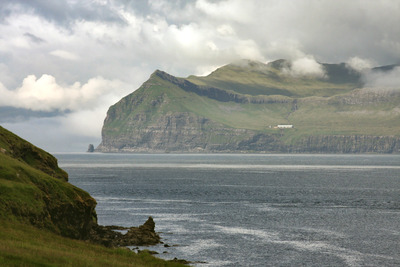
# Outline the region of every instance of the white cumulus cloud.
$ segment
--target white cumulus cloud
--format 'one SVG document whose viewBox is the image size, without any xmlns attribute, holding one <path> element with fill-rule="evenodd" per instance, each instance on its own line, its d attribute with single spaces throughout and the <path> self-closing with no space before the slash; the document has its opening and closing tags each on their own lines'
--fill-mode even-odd
<svg viewBox="0 0 400 267">
<path fill-rule="evenodd" d="M 291 62 L 291 64 L 289 68 L 282 70 L 285 72 L 289 75 L 296 77 L 307 77 L 326 78 L 326 73 L 324 68 L 322 64 L 318 63 L 312 56 L 304 56 L 306 57 L 299 58 Z"/>
<path fill-rule="evenodd" d="M 348 67 L 356 71 L 360 72 L 364 70 L 369 69 L 373 67 L 373 65 L 371 61 L 367 59 L 363 59 L 358 57 L 351 57 L 346 63 Z"/>
<path fill-rule="evenodd" d="M 34 75 L 27 76 L 23 81 L 21 86 L 15 90 L 10 90 L 0 83 L 0 94 L 3 96 L 0 100 L 0 106 L 8 106 L 28 109 L 36 111 L 73 111 L 94 108 L 103 103 L 105 98 L 116 100 L 114 99 L 121 96 L 122 92 L 127 92 L 128 85 L 116 80 L 107 80 L 101 77 L 96 77 L 91 79 L 86 83 L 82 85 L 78 82 L 71 85 L 63 86 L 57 83 L 56 79 L 50 75 L 45 74 L 38 78 Z"/>
</svg>

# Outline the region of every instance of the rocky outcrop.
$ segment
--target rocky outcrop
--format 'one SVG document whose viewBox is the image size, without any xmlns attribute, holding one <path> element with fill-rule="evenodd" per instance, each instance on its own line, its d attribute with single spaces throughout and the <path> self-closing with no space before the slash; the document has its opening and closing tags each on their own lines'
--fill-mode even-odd
<svg viewBox="0 0 400 267">
<path fill-rule="evenodd" d="M 93 144 L 89 144 L 87 152 L 90 153 L 94 152 L 94 145 Z"/>
<path fill-rule="evenodd" d="M 104 245 L 108 247 L 142 246 L 155 245 L 160 243 L 160 237 L 155 231 L 155 224 L 153 218 L 149 217 L 147 221 L 142 225 L 138 227 L 133 227 L 107 226 L 101 226 L 99 225 L 91 229 L 90 234 L 89 240 L 92 242 Z M 124 234 L 118 231 L 126 231 L 126 233 Z"/>
</svg>

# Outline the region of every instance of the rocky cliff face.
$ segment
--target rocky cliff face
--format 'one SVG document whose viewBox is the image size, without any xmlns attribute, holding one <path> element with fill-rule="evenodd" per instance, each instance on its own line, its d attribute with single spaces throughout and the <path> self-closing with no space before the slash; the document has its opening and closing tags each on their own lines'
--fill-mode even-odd
<svg viewBox="0 0 400 267">
<path fill-rule="evenodd" d="M 311 136 L 304 138 L 299 142 L 289 148 L 291 152 L 304 153 L 400 153 L 400 137 L 392 136 L 368 136 L 364 135 L 348 136 L 342 135 L 338 136 Z"/>
<path fill-rule="evenodd" d="M 136 91 L 122 99 L 108 110 L 102 132 L 102 142 L 95 150 L 101 152 L 151 152 L 155 153 L 172 152 L 217 152 L 316 153 L 399 153 L 400 128 L 398 122 L 400 114 L 400 94 L 398 90 L 386 91 L 356 87 L 361 85 L 360 75 L 349 71 L 344 64 L 324 64 L 330 76 L 326 79 L 297 78 L 287 77 L 280 69 L 282 64 L 278 61 L 269 65 L 249 63 L 248 67 L 229 65 L 218 70 L 206 77 L 178 78 L 158 70 Z M 295 128 L 286 130 L 273 129 L 277 124 L 293 124 Z M 247 86 L 252 94 L 245 94 Z"/>
<path fill-rule="evenodd" d="M 242 129 L 231 129 L 215 123 L 205 118 L 199 117 L 189 113 L 182 113 L 179 112 L 162 115 L 152 124 L 145 127 L 140 127 L 134 128 L 128 133 L 116 137 L 103 136 L 103 141 L 97 149 L 103 152 L 146 152 L 150 151 L 155 152 L 204 152 L 237 150 L 240 146 L 239 144 L 245 136 L 252 135 L 251 131 Z M 138 114 L 135 118 L 136 122 L 146 121 L 146 114 Z"/>
<path fill-rule="evenodd" d="M 322 135 L 304 137 L 294 144 L 287 144 L 281 140 L 280 134 L 267 134 L 245 129 L 231 129 L 217 124 L 205 118 L 201 118 L 189 113 L 175 113 L 162 116 L 153 125 L 133 130 L 124 136 L 113 138 L 107 136 L 103 137 L 103 141 L 97 149 L 103 152 L 131 153 L 150 152 L 158 153 L 171 152 L 203 152 L 207 153 L 214 152 L 226 153 L 239 152 L 291 153 L 400 153 L 400 137 L 393 136 L 343 135 L 334 135 L 330 136 Z M 145 120 L 143 113 L 141 120 L 137 117 L 137 121 Z"/>
<path fill-rule="evenodd" d="M 109 246 L 148 245 L 153 245 L 160 242 L 160 237 L 155 232 L 155 225 L 153 219 L 149 218 L 145 224 L 139 227 L 125 228 L 129 231 L 124 235 L 113 230 L 122 228 L 117 226 L 105 227 L 97 224 L 96 201 L 86 192 L 68 183 L 66 173 L 58 167 L 57 160 L 50 154 L 36 147 L 0 126 L 0 221 L 4 219 L 10 221 L 16 220 L 55 232 L 60 235 L 76 239 L 82 239 Z"/>
</svg>

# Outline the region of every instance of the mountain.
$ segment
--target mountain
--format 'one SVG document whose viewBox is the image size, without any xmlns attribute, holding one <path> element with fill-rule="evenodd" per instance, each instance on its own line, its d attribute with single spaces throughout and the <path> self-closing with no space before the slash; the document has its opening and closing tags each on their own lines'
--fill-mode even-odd
<svg viewBox="0 0 400 267">
<path fill-rule="evenodd" d="M 219 68 L 206 77 L 190 76 L 186 78 L 175 77 L 159 70 L 155 71 L 141 87 L 109 108 L 102 131 L 102 142 L 95 150 L 101 152 L 267 152 L 322 153 L 395 153 L 400 151 L 400 90 L 388 90 L 365 87 L 363 75 L 351 69 L 345 64 L 321 64 L 321 69 L 315 72 L 300 71 L 295 69 L 292 62 L 285 60 L 279 60 L 266 64 L 248 60 L 243 60 Z M 371 69 L 369 72 L 387 72 L 393 70 L 396 66 Z M 294 127 L 282 129 L 277 125 L 291 125 Z"/>
</svg>

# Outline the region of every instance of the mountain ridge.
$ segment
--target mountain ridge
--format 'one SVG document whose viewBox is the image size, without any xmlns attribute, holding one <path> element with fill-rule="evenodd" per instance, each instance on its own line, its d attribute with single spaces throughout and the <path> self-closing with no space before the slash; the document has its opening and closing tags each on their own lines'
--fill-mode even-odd
<svg viewBox="0 0 400 267">
<path fill-rule="evenodd" d="M 216 70 L 206 77 L 190 76 L 186 78 L 175 77 L 157 69 L 140 88 L 110 107 L 102 131 L 102 141 L 95 151 L 105 152 L 247 152 L 344 153 L 398 153 L 400 127 L 395 123 L 399 118 L 400 90 L 384 91 L 376 91 L 366 88 L 361 74 L 351 69 L 343 63 L 339 64 L 321 64 L 327 69 L 324 76 L 307 75 L 303 76 L 291 75 L 289 61 L 279 60 L 267 64 L 251 61 L 245 61 L 240 64 L 229 64 Z M 388 137 L 394 145 L 390 146 L 383 145 L 368 146 L 375 143 L 375 138 Z M 303 146 L 310 138 L 321 143 L 309 147 Z M 278 124 L 295 125 L 292 129 L 275 129 Z M 352 150 L 345 147 L 340 143 L 354 143 Z M 378 71 L 389 71 L 395 68 L 378 67 Z M 326 145 L 327 140 L 338 144 Z M 324 136 L 335 136 L 335 138 L 321 138 Z"/>
</svg>

